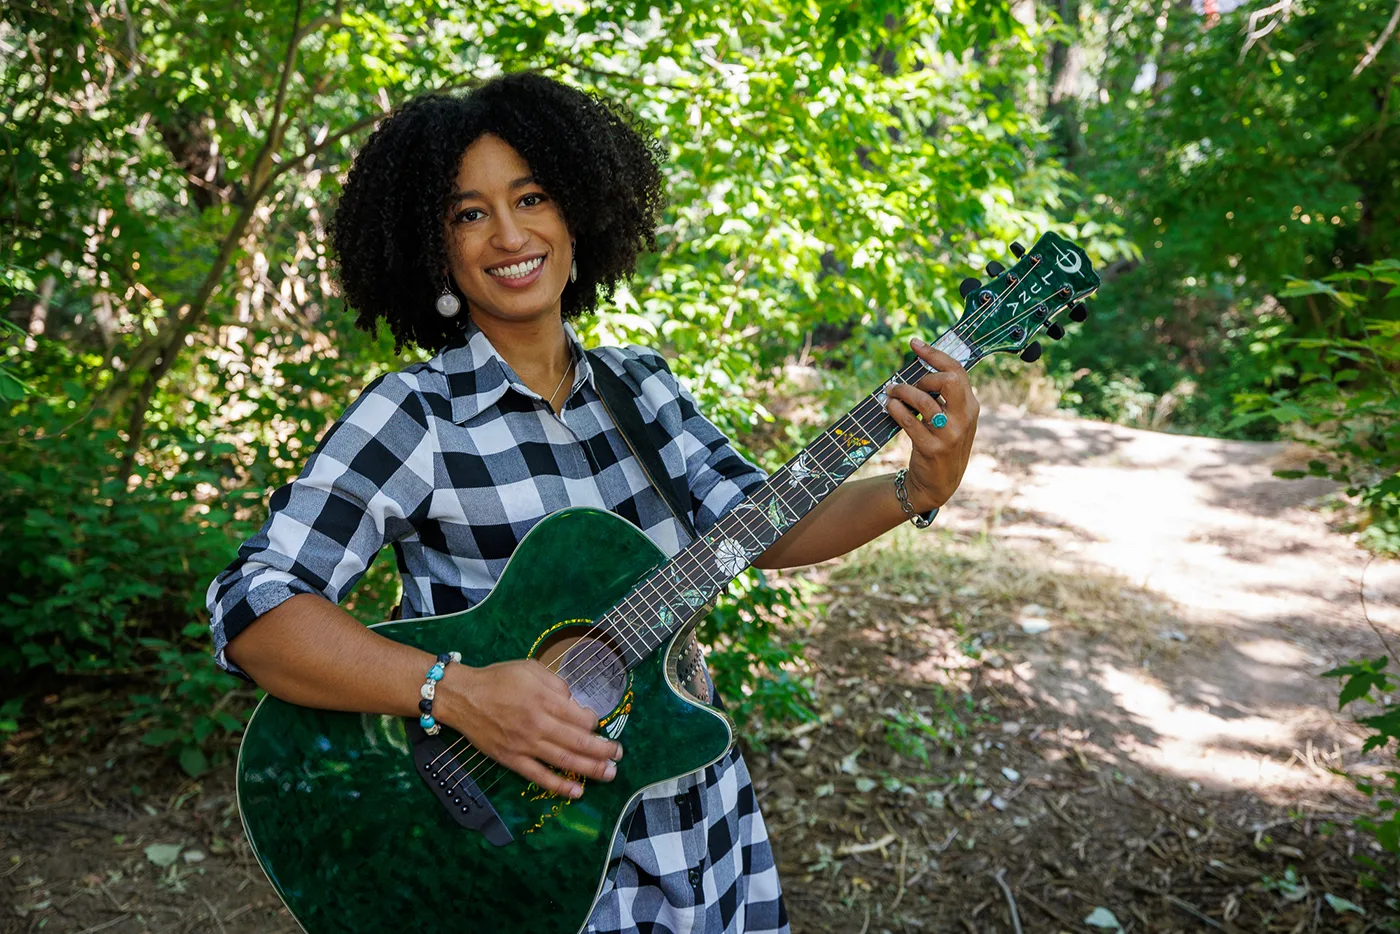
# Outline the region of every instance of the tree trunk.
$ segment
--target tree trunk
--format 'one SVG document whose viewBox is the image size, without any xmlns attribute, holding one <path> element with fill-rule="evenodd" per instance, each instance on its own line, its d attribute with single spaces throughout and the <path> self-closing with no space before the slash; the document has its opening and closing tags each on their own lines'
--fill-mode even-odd
<svg viewBox="0 0 1400 934">
<path fill-rule="evenodd" d="M 1053 143 L 1056 152 L 1068 166 L 1084 154 L 1084 146 L 1079 127 L 1079 109 L 1076 105 L 1076 88 L 1082 68 L 1083 55 L 1079 47 L 1057 39 L 1050 48 L 1047 76 L 1045 111 L 1050 124 Z M 1078 29 L 1080 10 L 1080 0 L 1049 0 L 1047 6 L 1070 29 Z"/>
</svg>

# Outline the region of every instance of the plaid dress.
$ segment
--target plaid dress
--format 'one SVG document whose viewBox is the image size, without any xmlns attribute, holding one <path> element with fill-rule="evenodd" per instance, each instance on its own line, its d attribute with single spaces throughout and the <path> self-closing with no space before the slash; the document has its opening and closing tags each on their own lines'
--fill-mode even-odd
<svg viewBox="0 0 1400 934">
<path fill-rule="evenodd" d="M 224 654 L 227 643 L 257 618 L 297 593 L 316 593 L 338 603 L 346 596 L 384 545 L 392 545 L 402 579 L 404 619 L 459 612 L 481 601 L 494 585 L 519 541 L 544 515 L 569 506 L 591 506 L 609 510 L 634 523 L 670 556 L 688 542 L 688 534 L 650 483 L 599 399 L 590 363 L 571 328 L 566 330 L 576 367 L 561 417 L 523 383 L 470 320 L 458 341 L 429 361 L 382 377 L 369 385 L 323 438 L 298 478 L 272 494 L 268 521 L 210 586 L 207 597 L 216 659 L 226 670 L 242 675 Z M 702 773 L 649 788 L 641 798 L 613 877 L 596 904 L 588 930 L 597 934 L 736 934 L 740 932 L 788 932 L 787 918 L 771 849 L 746 766 L 736 750 Z M 702 534 L 766 478 L 702 414 L 657 353 L 636 346 L 603 350 L 605 362 L 636 391 L 642 419 L 660 427 L 671 441 L 658 453 L 672 478 L 684 478 L 690 491 L 693 523 Z"/>
</svg>

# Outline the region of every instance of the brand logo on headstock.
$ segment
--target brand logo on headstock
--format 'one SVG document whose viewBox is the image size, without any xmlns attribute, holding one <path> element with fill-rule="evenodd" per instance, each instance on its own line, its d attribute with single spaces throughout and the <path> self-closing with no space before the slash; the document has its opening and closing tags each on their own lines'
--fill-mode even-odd
<svg viewBox="0 0 1400 934">
<path fill-rule="evenodd" d="M 1077 273 L 1080 269 L 1082 265 L 1082 260 L 1078 255 L 1059 246 L 1054 245 L 1059 257 L 1056 260 L 1056 266 L 1066 273 L 1071 274 Z"/>
</svg>

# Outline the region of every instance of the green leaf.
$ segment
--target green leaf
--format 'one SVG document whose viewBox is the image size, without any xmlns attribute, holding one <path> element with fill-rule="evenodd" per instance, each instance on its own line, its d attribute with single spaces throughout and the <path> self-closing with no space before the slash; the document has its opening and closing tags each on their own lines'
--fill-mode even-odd
<svg viewBox="0 0 1400 934">
<path fill-rule="evenodd" d="M 1105 930 L 1122 932 L 1123 927 L 1112 911 L 1099 905 L 1090 914 L 1084 918 L 1084 923 L 1089 926 Z"/>
<path fill-rule="evenodd" d="M 158 728 L 147 732 L 141 738 L 141 743 L 155 747 L 162 747 L 177 741 L 182 736 L 181 731 L 168 728 Z"/>
<path fill-rule="evenodd" d="M 1338 914 L 1343 914 L 1349 912 L 1354 912 L 1361 915 L 1365 915 L 1365 910 L 1355 903 L 1347 899 L 1336 896 L 1330 893 L 1326 893 L 1323 898 L 1329 906 Z"/>
<path fill-rule="evenodd" d="M 207 772 L 209 766 L 206 756 L 198 747 L 186 746 L 181 751 L 179 757 L 179 763 L 184 771 L 192 777 L 196 778 Z"/>
</svg>

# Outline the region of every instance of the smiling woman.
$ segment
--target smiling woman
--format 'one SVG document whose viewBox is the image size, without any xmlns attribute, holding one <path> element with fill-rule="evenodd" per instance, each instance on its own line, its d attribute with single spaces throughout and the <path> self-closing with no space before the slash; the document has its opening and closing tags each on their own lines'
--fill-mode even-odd
<svg viewBox="0 0 1400 934">
<path fill-rule="evenodd" d="M 426 95 L 404 104 L 379 126 L 352 165 L 330 231 L 346 303 L 358 313 L 358 326 L 371 331 L 384 319 L 400 346 L 411 344 L 438 351 L 461 332 L 461 324 L 435 313 L 435 300 L 447 290 L 472 309 L 475 301 L 493 309 L 502 294 L 505 267 L 545 256 L 545 268 L 537 280 L 518 282 L 552 294 L 565 320 L 587 313 L 611 297 L 618 282 L 633 274 L 640 251 L 655 247 L 655 230 L 664 201 L 660 168 L 665 148 L 624 108 L 535 74 L 513 74 L 494 80 L 461 97 Z"/>
<path fill-rule="evenodd" d="M 483 135 L 467 149 L 461 160 L 457 181 L 462 189 L 452 196 L 446 235 L 448 250 L 447 274 L 453 286 L 465 297 L 478 326 L 489 331 L 519 322 L 560 316 L 561 297 L 575 264 L 575 241 L 558 207 L 535 178 L 528 164 L 511 146 L 495 135 Z"/>
<path fill-rule="evenodd" d="M 568 320 L 593 310 L 634 268 L 641 249 L 652 247 L 661 203 L 660 146 L 620 108 L 537 75 L 498 78 L 463 97 L 429 96 L 410 101 L 383 122 L 354 162 L 330 230 L 345 298 L 365 330 L 385 321 L 400 345 L 415 344 L 438 354 L 369 385 L 325 437 L 298 479 L 272 495 L 269 520 L 209 589 L 212 630 L 220 664 L 255 679 L 272 696 L 300 706 L 416 718 L 425 737 L 453 736 L 563 802 L 583 796 L 584 784 L 629 777 L 622 758 L 624 711 L 600 735 L 595 693 L 571 691 L 549 654 L 489 664 L 434 646 L 435 655 L 364 628 L 336 607 L 384 545 L 393 547 L 403 576 L 403 618 L 439 618 L 483 605 L 528 531 L 566 506 L 591 506 L 621 515 L 670 555 L 707 528 L 765 479 L 694 406 L 657 353 L 636 347 L 584 354 Z M 771 850 L 743 759 L 731 750 L 703 769 L 640 792 L 634 816 L 618 826 L 620 849 L 593 904 L 598 868 L 581 904 L 591 933 L 681 929 L 714 934 L 786 931 L 787 922 Z M 668 439 L 667 486 L 688 491 L 689 515 L 673 511 L 602 402 L 594 375 L 604 365 L 638 397 L 632 407 Z M 672 666 L 701 677 L 699 694 L 714 689 L 692 640 Z M 530 624 L 527 607 L 511 603 L 516 628 Z M 279 887 L 307 928 L 303 902 Z M 596 783 L 581 805 L 608 799 Z M 385 929 L 365 914 L 356 930 Z M 259 858 L 290 859 L 294 846 Z M 631 774 L 649 766 L 638 752 Z M 532 880 L 515 881 L 523 899 Z M 352 873 L 348 857 L 334 871 Z M 413 820 L 440 819 L 432 810 Z"/>
<path fill-rule="evenodd" d="M 454 867 L 470 902 L 503 897 L 529 909 L 531 930 L 570 929 L 573 917 L 589 931 L 786 932 L 788 924 L 771 849 L 749 774 L 724 717 L 691 700 L 714 697 L 702 653 L 688 632 L 704 611 L 706 592 L 675 555 L 720 537 L 708 562 L 730 578 L 745 566 L 788 567 L 834 558 L 912 517 L 924 525 L 957 488 L 970 455 L 979 410 L 958 360 L 918 340 L 912 345 L 924 365 L 882 393 L 887 412 L 914 440 L 908 470 L 825 488 L 800 521 L 769 505 L 773 535 L 753 550 L 715 528 L 767 480 L 699 410 L 656 351 L 635 346 L 584 351 L 568 321 L 595 308 L 651 247 L 662 201 L 658 146 L 623 110 L 539 76 L 513 74 L 463 96 L 417 98 L 388 118 L 354 161 L 331 229 L 346 299 L 365 329 L 385 320 L 399 344 L 416 343 L 437 355 L 371 383 L 323 438 L 299 478 L 272 494 L 269 519 L 208 590 L 211 625 L 218 660 L 293 706 L 381 716 L 421 749 L 446 729 L 447 746 L 400 775 L 426 781 L 439 802 L 388 792 L 399 780 L 361 770 L 376 818 L 401 815 L 429 837 L 393 824 L 385 840 L 429 840 L 445 826 L 440 803 L 496 846 L 512 833 L 541 833 L 512 855 L 553 853 L 553 863 L 524 870 L 501 854 Z M 278 886 L 298 916 L 325 910 L 323 883 L 359 878 L 394 887 L 363 855 L 387 847 L 358 810 L 362 838 L 343 826 L 313 841 L 302 828 L 325 821 L 324 795 L 297 780 L 298 835 L 259 860 L 309 858 L 318 880 Z M 619 607 L 658 559 L 624 572 L 611 556 L 639 542 L 663 558 L 679 602 L 654 606 L 667 648 L 627 638 L 626 650 L 653 666 L 614 684 L 594 660 L 604 641 L 572 632 Z M 385 634 L 364 627 L 336 607 L 386 544 L 395 551 L 403 586 L 403 620 Z M 508 781 L 488 815 L 463 781 L 431 770 L 446 755 L 485 781 L 484 767 Z M 339 931 L 382 931 L 390 923 L 346 906 L 338 891 Z M 866 433 L 840 433 L 843 463 L 853 468 L 875 449 Z M 255 751 L 243 757 L 239 778 L 279 794 Z M 558 543 L 559 530 L 600 509 L 619 517 Z M 255 847 L 258 820 L 288 827 L 240 792 Z M 519 913 L 480 928 L 524 932 Z M 398 864 L 402 885 L 421 884 L 420 866 Z M 535 889 L 534 872 L 552 873 L 553 895 Z M 617 583 L 594 603 L 562 605 Z M 591 859 L 564 843 L 586 837 Z M 282 729 L 272 745 L 302 747 Z M 453 835 L 443 846 L 487 845 Z M 425 904 L 416 916 L 436 921 L 438 908 Z M 466 642 L 489 637 L 499 654 Z M 393 637 L 408 630 L 430 632 L 423 639 Z M 620 743 L 637 743 L 625 764 Z M 668 772 L 667 758 L 691 756 Z M 286 879 L 286 862 L 268 877 Z"/>
</svg>

